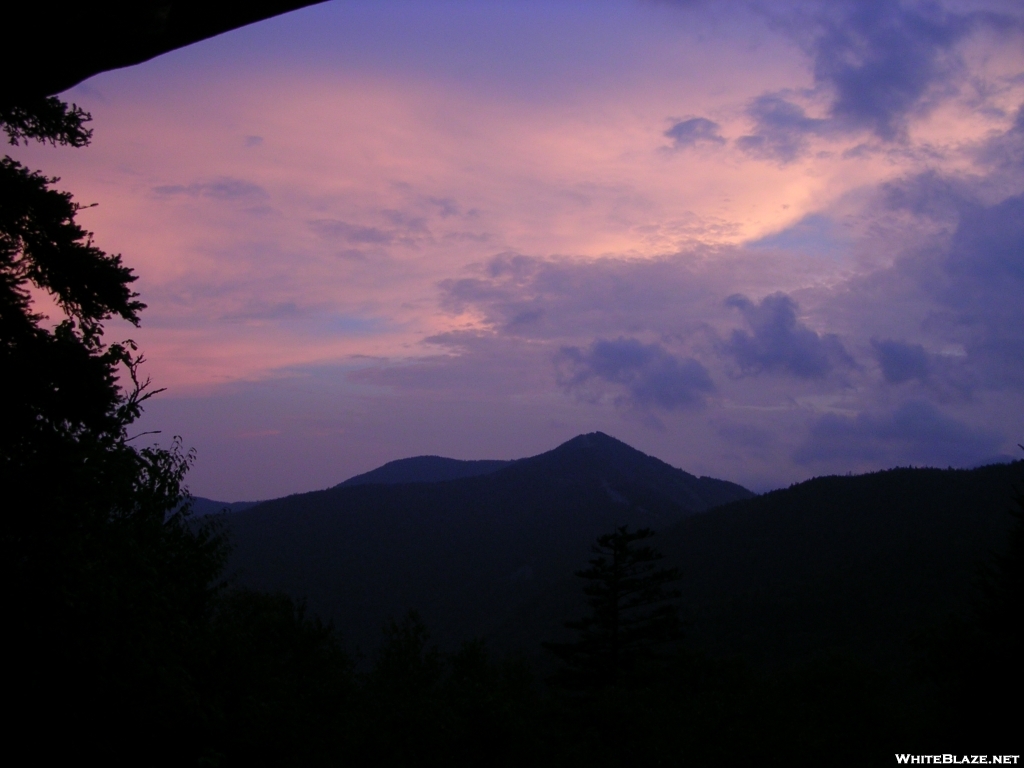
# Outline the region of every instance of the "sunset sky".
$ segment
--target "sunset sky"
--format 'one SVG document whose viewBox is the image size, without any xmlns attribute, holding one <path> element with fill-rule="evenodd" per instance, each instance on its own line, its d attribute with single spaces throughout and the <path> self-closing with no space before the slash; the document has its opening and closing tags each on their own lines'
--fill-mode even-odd
<svg viewBox="0 0 1024 768">
<path fill-rule="evenodd" d="M 817 475 L 908 465 L 969 466 L 1020 455 L 1024 417 L 1024 7 L 1015 2 L 684 2 L 565 0 L 360 2 L 337 0 L 235 31 L 124 70 L 101 74 L 63 95 L 94 115 L 90 148 L 11 147 L 12 156 L 53 176 L 86 205 L 79 218 L 104 250 L 122 253 L 146 305 L 141 329 L 110 323 L 108 338 L 137 340 L 159 394 L 137 426 L 196 448 L 191 491 L 225 501 L 265 498 L 329 486 L 393 459 L 428 453 L 461 458 L 516 458 L 544 451 L 579 433 L 601 430 L 684 469 L 765 490 Z"/>
</svg>

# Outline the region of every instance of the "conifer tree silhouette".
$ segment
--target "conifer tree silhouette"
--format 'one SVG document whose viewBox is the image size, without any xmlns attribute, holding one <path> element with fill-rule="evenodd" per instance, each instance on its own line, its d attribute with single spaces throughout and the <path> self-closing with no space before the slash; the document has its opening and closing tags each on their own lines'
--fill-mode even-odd
<svg viewBox="0 0 1024 768">
<path fill-rule="evenodd" d="M 143 305 L 131 287 L 136 277 L 117 255 L 103 252 L 75 219 L 82 206 L 53 185 L 58 182 L 6 156 L 0 158 L 0 370 L 0 481 L 7 498 L 0 535 L 0 591 L 8 616 L 7 649 L 18 662 L 5 678 L 5 693 L 19 705 L 9 728 L 27 743 L 44 742 L 55 730 L 63 736 L 48 747 L 51 762 L 66 756 L 101 755 L 103 764 L 158 764 L 139 757 L 140 744 L 161 744 L 165 762 L 179 765 L 185 760 L 166 745 L 185 743 L 179 733 L 197 733 L 193 660 L 198 637 L 212 607 L 226 550 L 215 524 L 190 519 L 184 478 L 192 458 L 176 442 L 169 448 L 134 446 L 129 430 L 152 392 L 138 370 L 143 360 L 132 341 L 106 342 L 103 325 L 113 317 L 137 326 Z M 33 141 L 79 148 L 89 144 L 88 113 L 52 97 L 15 106 L 0 104 L 0 131 L 12 145 Z M 43 316 L 36 299 L 48 294 L 54 318 Z"/>
<path fill-rule="evenodd" d="M 680 637 L 678 607 L 673 601 L 680 593 L 667 587 L 679 578 L 678 569 L 657 567 L 663 556 L 650 545 L 642 543 L 654 536 L 654 531 L 645 528 L 630 532 L 626 525 L 599 537 L 591 549 L 597 556 L 590 560 L 590 568 L 575 573 L 588 583 L 583 589 L 592 612 L 579 620 L 566 622 L 566 627 L 578 631 L 578 640 L 568 643 L 544 643 L 545 647 L 556 655 L 564 664 L 553 681 L 570 689 L 582 690 L 627 685 L 636 680 L 637 673 L 666 647 Z"/>
</svg>

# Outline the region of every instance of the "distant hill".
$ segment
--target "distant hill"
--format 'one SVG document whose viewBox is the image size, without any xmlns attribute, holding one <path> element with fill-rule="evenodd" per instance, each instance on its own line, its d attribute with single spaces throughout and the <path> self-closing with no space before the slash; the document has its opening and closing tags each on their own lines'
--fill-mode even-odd
<svg viewBox="0 0 1024 768">
<path fill-rule="evenodd" d="M 198 516 L 202 516 L 227 512 L 236 512 L 251 508 L 261 503 L 257 501 L 223 502 L 201 497 L 192 497 L 192 513 Z"/>
<path fill-rule="evenodd" d="M 371 484 L 394 484 L 424 482 L 437 482 L 487 474 L 508 465 L 512 461 L 494 460 L 460 460 L 434 456 L 420 456 L 389 462 L 373 470 L 353 477 L 335 487 Z M 257 501 L 224 502 L 196 496 L 192 500 L 192 513 L 198 516 L 247 510 L 263 502 Z"/>
<path fill-rule="evenodd" d="M 448 481 L 488 474 L 512 463 L 511 461 L 493 460 L 460 460 L 434 456 L 419 456 L 389 462 L 376 469 L 353 477 L 341 483 L 338 487 L 368 484 L 392 484 Z"/>
<path fill-rule="evenodd" d="M 969 470 L 896 469 L 859 476 L 823 477 L 684 519 L 662 531 L 653 542 L 682 573 L 681 598 L 690 644 L 715 654 L 734 655 L 771 665 L 837 653 L 895 666 L 908 664 L 917 642 L 951 615 L 967 611 L 980 567 L 1004 547 L 1013 518 L 1010 514 L 1013 487 L 1024 487 L 1024 461 Z M 579 579 L 566 578 L 524 605 L 494 636 L 506 645 L 529 647 L 540 637 L 559 637 L 562 622 L 583 610 Z"/>
<path fill-rule="evenodd" d="M 583 564 L 595 536 L 621 524 L 667 527 L 689 515 L 754 495 L 737 484 L 688 474 L 600 432 L 580 436 L 547 453 L 513 462 L 484 474 L 437 482 L 343 484 L 327 490 L 269 501 L 227 517 L 233 550 L 229 566 L 241 583 L 307 598 L 310 610 L 334 619 L 348 639 L 365 647 L 375 646 L 383 620 L 415 608 L 420 612 L 442 644 L 452 644 L 466 637 L 490 633 L 510 618 L 515 609 Z"/>
<path fill-rule="evenodd" d="M 929 630 L 951 614 L 966 611 L 980 566 L 1005 545 L 1012 518 L 1011 494 L 1024 478 L 1024 461 L 969 470 L 895 469 L 857 477 L 823 477 L 716 510 L 713 514 L 687 521 L 664 534 L 661 544 L 685 567 L 684 600 L 690 600 L 704 645 L 751 654 L 755 647 L 765 660 L 797 657 L 826 650 L 895 659 L 903 656 L 918 633 Z"/>
<path fill-rule="evenodd" d="M 1024 482 L 1024 461 L 969 470 L 897 469 L 867 475 L 819 478 L 757 497 L 737 485 L 685 473 L 598 432 L 576 438 L 547 453 L 514 462 L 485 474 L 442 482 L 354 484 L 262 503 L 227 517 L 234 550 L 230 564 L 241 583 L 307 598 L 310 609 L 334 621 L 346 637 L 366 650 L 375 646 L 383 620 L 417 609 L 443 647 L 475 635 L 487 636 L 494 647 L 536 650 L 541 639 L 558 639 L 564 621 L 582 611 L 581 586 L 571 573 L 585 565 L 593 538 L 617 525 L 650 526 L 660 532 L 654 543 L 683 572 L 682 599 L 691 644 L 721 655 L 737 654 L 769 665 L 829 653 L 853 654 L 896 664 L 905 663 L 918 636 L 967 607 L 977 568 L 1006 542 L 1012 486 Z"/>
</svg>

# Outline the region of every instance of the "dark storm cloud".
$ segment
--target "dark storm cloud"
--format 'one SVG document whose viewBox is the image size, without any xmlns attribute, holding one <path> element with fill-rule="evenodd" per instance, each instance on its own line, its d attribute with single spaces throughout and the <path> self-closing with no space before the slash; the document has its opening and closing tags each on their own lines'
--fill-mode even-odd
<svg viewBox="0 0 1024 768">
<path fill-rule="evenodd" d="M 885 206 L 895 210 L 901 210 L 939 221 L 956 220 L 959 207 L 970 202 L 972 191 L 960 180 L 952 179 L 934 171 L 929 171 L 911 178 L 885 184 L 881 187 Z"/>
<path fill-rule="evenodd" d="M 1024 194 L 1011 195 L 996 203 L 983 202 L 987 181 L 952 180 L 935 173 L 924 174 L 890 186 L 885 193 L 885 202 L 896 210 L 909 212 L 938 226 L 943 233 L 929 244 L 896 261 L 889 281 L 914 283 L 921 296 L 933 304 L 926 325 L 929 331 L 960 345 L 965 353 L 963 365 L 969 367 L 978 385 L 987 388 L 1024 387 L 1024 305 L 1019 298 L 1024 294 Z M 1012 143 L 1017 127 L 989 144 L 1005 147 Z M 1010 178 L 1020 174 L 1011 168 Z"/>
<path fill-rule="evenodd" d="M 181 195 L 193 197 L 201 197 L 219 200 L 261 200 L 269 197 L 268 193 L 261 187 L 251 182 L 233 178 L 222 178 L 207 182 L 197 182 L 187 185 L 167 185 L 155 187 L 153 191 L 159 196 L 174 196 Z"/>
<path fill-rule="evenodd" d="M 946 81 L 962 67 L 952 48 L 978 24 L 1000 22 L 991 15 L 949 13 L 930 3 L 912 5 L 881 0 L 865 0 L 845 5 L 846 12 L 826 23 L 814 46 L 814 73 L 817 84 L 829 87 L 835 93 L 829 114 L 841 127 L 870 130 L 885 141 L 902 137 L 907 115 L 921 106 L 935 84 Z"/>
<path fill-rule="evenodd" d="M 616 339 L 597 339 L 586 350 L 578 347 L 563 347 L 556 357 L 559 373 L 559 384 L 568 391 L 587 397 L 593 383 L 613 385 L 618 392 L 614 401 L 616 405 L 641 409 L 657 408 L 669 410 L 699 406 L 704 403 L 706 395 L 714 390 L 714 385 L 706 368 L 695 359 L 678 357 L 659 344 L 645 344 L 634 338 L 621 337 Z"/>
<path fill-rule="evenodd" d="M 734 359 L 743 374 L 755 374 L 766 371 L 781 371 L 804 379 L 814 379 L 826 377 L 836 365 L 851 367 L 854 363 L 835 334 L 820 335 L 798 321 L 796 315 L 797 305 L 790 297 L 782 293 L 775 293 L 764 298 L 758 305 L 737 293 L 726 300 L 726 305 L 740 310 L 752 332 L 736 329 L 720 347 L 723 352 Z"/>
<path fill-rule="evenodd" d="M 750 155 L 788 162 L 803 154 L 811 137 L 865 131 L 884 141 L 905 140 L 907 120 L 958 89 L 967 70 L 956 46 L 975 29 L 986 28 L 1019 34 L 1024 27 L 1021 16 L 986 12 L 954 13 L 931 3 L 902 3 L 885 0 L 858 0 L 854 2 L 798 6 L 799 17 L 786 18 L 771 7 L 766 8 L 781 26 L 792 30 L 799 38 L 811 32 L 806 42 L 813 58 L 814 88 L 804 94 L 828 98 L 825 118 L 808 117 L 803 107 L 777 93 L 765 93 L 752 101 L 746 110 L 754 125 L 751 133 L 738 139 L 736 144 Z"/>
<path fill-rule="evenodd" d="M 950 311 L 952 321 L 965 339 L 968 356 L 986 372 L 990 385 L 1024 386 L 1024 308 L 1020 299 L 1024 292 L 1024 195 L 1015 195 L 993 206 L 971 205 L 962 207 L 959 220 L 944 267 L 947 282 L 939 298 Z"/>
<path fill-rule="evenodd" d="M 755 127 L 753 133 L 739 138 L 736 142 L 740 148 L 752 155 L 788 162 L 800 155 L 806 146 L 808 137 L 827 132 L 828 120 L 808 117 L 803 108 L 775 94 L 765 94 L 752 101 L 747 110 L 748 115 L 754 119 Z"/>
<path fill-rule="evenodd" d="M 664 132 L 664 136 L 672 140 L 674 149 L 681 149 L 693 146 L 700 143 L 725 144 L 725 139 L 721 136 L 719 124 L 705 118 L 696 117 L 678 122 Z"/>
<path fill-rule="evenodd" d="M 802 464 L 867 461 L 883 464 L 900 461 L 941 466 L 969 466 L 996 455 L 1001 443 L 1001 436 L 986 430 L 973 428 L 940 412 L 934 405 L 925 401 L 913 401 L 904 404 L 891 413 L 885 414 L 860 413 L 854 418 L 829 413 L 820 417 L 811 428 L 809 438 L 794 454 L 794 460 Z"/>
<path fill-rule="evenodd" d="M 1014 195 L 995 205 L 987 206 L 975 204 L 963 206 L 960 211 L 960 220 L 953 238 L 947 268 L 955 283 L 948 295 L 949 303 L 966 308 L 976 306 L 980 307 L 991 289 L 999 285 L 1008 286 L 1014 295 L 1020 296 L 1019 290 L 1024 282 L 1024 195 Z"/>
<path fill-rule="evenodd" d="M 919 344 L 911 344 L 894 340 L 882 340 L 872 339 L 871 343 L 877 359 L 882 369 L 884 378 L 888 383 L 897 384 L 916 379 L 924 381 L 929 373 L 929 362 L 928 355 L 923 346 Z"/>
</svg>

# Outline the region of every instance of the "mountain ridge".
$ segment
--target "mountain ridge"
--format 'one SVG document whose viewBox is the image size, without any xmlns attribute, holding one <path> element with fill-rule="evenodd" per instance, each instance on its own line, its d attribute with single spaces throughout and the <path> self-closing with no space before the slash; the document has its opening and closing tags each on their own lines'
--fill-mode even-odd
<svg viewBox="0 0 1024 768">
<path fill-rule="evenodd" d="M 573 572 L 586 557 L 593 538 L 617 525 L 665 527 L 680 519 L 753 494 L 734 483 L 692 476 L 600 432 L 577 437 L 543 454 L 522 459 L 488 473 L 453 480 L 391 484 L 352 484 L 276 499 L 225 517 L 234 547 L 229 565 L 242 584 L 307 598 L 310 610 L 348 623 L 350 638 L 359 645 L 373 646 L 383 620 L 415 608 L 436 628 L 441 643 L 488 632 L 507 617 L 507 609 L 530 597 L 548 578 Z M 358 615 L 360 627 L 340 619 Z"/>
<path fill-rule="evenodd" d="M 332 487 L 341 487 L 366 484 L 391 484 L 429 482 L 441 482 L 488 474 L 514 462 L 507 460 L 462 460 L 432 455 L 422 455 L 388 462 L 375 469 L 352 477 Z"/>
<path fill-rule="evenodd" d="M 910 663 L 918 643 L 954 616 L 968 616 L 980 573 L 1005 545 L 1012 525 L 1015 489 L 1024 485 L 1024 461 L 969 469 L 895 468 L 856 476 L 822 476 L 686 518 L 659 532 L 653 543 L 683 575 L 678 585 L 689 644 L 705 652 L 775 666 L 832 654 L 897 668 Z M 578 580 L 570 577 L 552 584 L 495 631 L 493 638 L 505 647 L 527 648 L 539 638 L 557 639 L 565 632 L 561 623 L 585 610 Z"/>
</svg>

